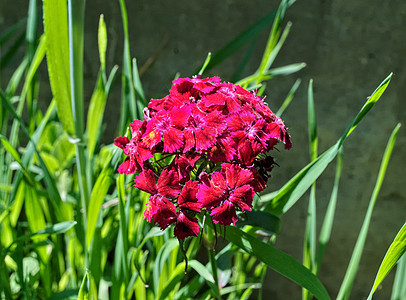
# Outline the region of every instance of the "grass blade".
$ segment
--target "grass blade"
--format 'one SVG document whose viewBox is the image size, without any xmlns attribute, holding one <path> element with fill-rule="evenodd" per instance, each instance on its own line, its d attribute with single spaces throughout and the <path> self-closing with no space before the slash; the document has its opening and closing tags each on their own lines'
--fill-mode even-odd
<svg viewBox="0 0 406 300">
<path fill-rule="evenodd" d="M 121 108 L 120 133 L 124 133 L 126 130 L 128 117 L 132 120 L 137 119 L 138 112 L 137 111 L 137 106 L 135 93 L 132 76 L 131 67 L 131 61 L 130 46 L 128 28 L 128 20 L 126 6 L 124 0 L 119 0 L 120 4 L 121 11 L 123 23 L 124 37 L 123 63 L 122 82 L 122 106 Z"/>
<path fill-rule="evenodd" d="M 306 67 L 306 63 L 294 63 L 296 64 L 292 64 L 281 67 L 271 69 L 265 74 L 272 77 L 281 76 L 285 76 L 290 75 L 299 71 Z"/>
<path fill-rule="evenodd" d="M 97 142 L 100 134 L 100 130 L 106 105 L 107 95 L 105 92 L 105 88 L 103 83 L 102 74 L 100 71 L 99 74 L 96 86 L 90 101 L 88 112 L 86 130 L 87 128 L 88 146 L 88 154 L 90 159 L 94 158 L 93 157 Z"/>
<path fill-rule="evenodd" d="M 397 266 L 396 274 L 393 286 L 391 298 L 393 300 L 405 300 L 406 298 L 406 285 L 404 284 L 406 281 L 406 255 L 403 255 L 400 259 Z"/>
<path fill-rule="evenodd" d="M 390 137 L 385 150 L 378 175 L 377 181 L 373 191 L 365 217 L 355 246 L 343 281 L 338 294 L 337 299 L 348 299 L 353 285 L 360 261 L 365 243 L 372 214 L 377 198 L 385 176 L 386 171 L 392 152 L 400 126 L 400 124 L 398 124 L 393 131 Z"/>
<path fill-rule="evenodd" d="M 88 213 L 87 219 L 86 234 L 87 247 L 89 248 L 91 242 L 96 228 L 96 224 L 100 211 L 100 210 L 111 184 L 111 177 L 112 169 L 108 165 L 101 173 L 97 179 L 92 191 L 89 204 L 91 208 Z"/>
<path fill-rule="evenodd" d="M 53 95 L 56 102 L 58 116 L 66 132 L 73 137 L 74 133 L 74 125 L 71 105 L 70 82 L 69 56 L 68 33 L 68 18 L 66 0 L 43 0 L 44 20 L 44 30 L 46 38 L 46 53 L 49 78 Z"/>
<path fill-rule="evenodd" d="M 322 226 L 320 231 L 318 247 L 317 251 L 316 264 L 316 274 L 317 274 L 322 262 L 326 246 L 329 240 L 331 235 L 334 218 L 336 207 L 338 190 L 339 182 L 341 176 L 342 164 L 342 149 L 340 149 L 337 156 L 337 163 L 333 189 L 331 195 Z"/>
<path fill-rule="evenodd" d="M 249 254 L 257 258 L 269 267 L 284 276 L 310 291 L 314 296 L 321 300 L 330 298 L 325 288 L 316 276 L 309 270 L 289 255 L 264 243 L 256 238 L 233 226 L 229 226 L 224 234 L 219 226 L 217 226 L 217 232 L 221 232 L 228 241 L 236 245 Z"/>
<path fill-rule="evenodd" d="M 202 75 L 204 72 L 207 66 L 210 62 L 211 58 L 211 53 L 209 52 L 206 58 L 206 59 L 198 73 L 198 75 Z"/>
<path fill-rule="evenodd" d="M 316 182 L 314 182 L 311 187 L 308 208 L 304 239 L 303 254 L 303 265 L 314 273 L 315 273 L 316 247 Z M 317 158 L 317 148 L 318 144 L 317 127 L 316 116 L 314 104 L 313 85 L 313 80 L 310 80 L 308 90 L 308 124 L 309 146 L 310 160 L 313 161 Z M 307 289 L 302 289 L 302 299 L 312 299 Z"/>
<path fill-rule="evenodd" d="M 379 268 L 377 275 L 370 293 L 368 297 L 368 300 L 372 299 L 372 296 L 380 284 L 393 267 L 403 255 L 406 251 L 406 222 L 400 230 L 391 244 Z"/>
<path fill-rule="evenodd" d="M 287 96 L 281 106 L 278 110 L 276 114 L 279 117 L 281 117 L 283 113 L 289 105 L 293 99 L 294 96 L 297 90 L 301 83 L 301 79 L 297 79 L 291 88 Z"/>
<path fill-rule="evenodd" d="M 202 264 L 198 261 L 196 260 L 192 260 L 190 261 L 189 262 L 189 266 L 195 270 L 200 276 L 204 278 L 206 282 L 214 293 L 217 299 L 221 299 L 219 288 L 219 287 L 215 285 L 215 281 L 212 275 L 208 269 Z"/>
<path fill-rule="evenodd" d="M 169 293 L 173 292 L 176 285 L 182 280 L 185 275 L 184 274 L 185 263 L 183 262 L 176 266 L 175 270 L 170 274 L 170 278 L 169 278 L 165 287 L 162 291 L 158 296 L 157 298 L 158 300 L 163 299 L 167 299 Z"/>
<path fill-rule="evenodd" d="M 354 120 L 335 145 L 326 151 L 315 160 L 306 166 L 282 187 L 277 193 L 270 195 L 265 195 L 261 197 L 261 202 L 268 202 L 263 209 L 264 210 L 279 216 L 286 212 L 294 205 L 313 183 L 322 173 L 328 165 L 336 156 L 345 140 L 349 135 L 357 126 L 379 99 L 389 84 L 392 74 L 390 74 L 379 86 L 372 94 Z"/>
<path fill-rule="evenodd" d="M 211 58 L 210 62 L 206 67 L 205 71 L 207 72 L 222 62 L 233 54 L 246 44 L 257 37 L 270 23 L 274 21 L 277 11 L 278 10 L 274 10 L 263 18 L 251 26 L 243 32 L 237 36 L 231 41 L 218 51 L 213 54 Z M 292 5 L 296 1 L 288 1 L 288 6 Z M 201 66 L 193 73 L 197 74 L 202 67 Z"/>
<path fill-rule="evenodd" d="M 3 32 L 0 36 L 0 47 L 2 46 L 11 38 L 23 27 L 27 20 L 26 18 L 23 18 L 15 24 L 10 27 Z"/>
</svg>

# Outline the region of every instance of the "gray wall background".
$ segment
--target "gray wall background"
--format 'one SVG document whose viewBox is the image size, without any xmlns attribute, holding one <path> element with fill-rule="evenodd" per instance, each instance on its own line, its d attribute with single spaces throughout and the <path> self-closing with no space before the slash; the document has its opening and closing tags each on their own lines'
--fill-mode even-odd
<svg viewBox="0 0 406 300">
<path fill-rule="evenodd" d="M 271 109 L 277 110 L 296 78 L 301 77 L 302 83 L 293 102 L 283 116 L 294 143 L 292 150 L 275 153 L 276 160 L 281 167 L 274 169 L 270 184 L 272 190 L 276 190 L 308 163 L 307 122 L 307 86 L 309 79 L 313 77 L 319 134 L 319 152 L 326 150 L 335 142 L 358 112 L 369 95 L 390 72 L 395 72 L 392 81 L 382 98 L 345 143 L 344 154 L 344 166 L 333 232 L 319 276 L 333 298 L 336 296 L 347 266 L 372 193 L 384 148 L 391 132 L 398 121 L 404 123 L 406 117 L 404 96 L 406 89 L 405 57 L 406 51 L 406 1 L 350 0 L 299 0 L 287 11 L 286 20 L 294 22 L 291 32 L 274 66 L 280 66 L 296 62 L 307 62 L 307 68 L 292 76 L 270 80 L 266 93 Z M 127 1 L 130 30 L 131 54 L 137 58 L 141 67 L 167 37 L 168 41 L 156 61 L 141 77 L 148 98 L 160 98 L 166 94 L 177 71 L 183 76 L 189 76 L 205 58 L 209 51 L 214 52 L 246 28 L 278 6 L 278 1 L 251 0 L 195 1 L 176 1 Z M 361 264 L 350 299 L 363 299 L 368 295 L 380 263 L 390 243 L 405 221 L 406 209 L 405 174 L 406 130 L 403 126 L 400 131 L 386 178 L 376 205 Z M 87 0 L 85 55 L 85 96 L 90 99 L 99 65 L 97 47 L 97 30 L 99 15 L 103 12 L 108 29 L 108 68 L 122 64 L 122 26 L 118 1 Z M 277 247 L 300 260 L 307 207 L 307 195 L 284 216 L 281 236 L 277 240 Z M 269 272 L 265 291 L 266 299 L 299 299 L 301 291 L 299 287 L 274 272 Z M 0 32 L 23 17 L 28 9 L 26 0 L 6 1 L 0 0 Z M 119 85 L 109 96 L 105 120 L 106 130 L 103 140 L 109 144 L 114 138 L 119 116 L 120 90 Z M 335 171 L 334 162 L 317 183 L 318 222 L 320 226 L 330 195 Z M 210 73 L 228 81 L 243 52 L 239 52 L 233 59 L 227 61 Z M 383 283 L 374 299 L 389 299 L 393 280 L 393 271 Z M 268 33 L 263 32 L 248 71 L 256 70 Z M 42 65 L 43 81 L 40 102 L 46 105 L 51 99 L 46 80 L 46 67 Z M 3 85 L 15 64 L 2 71 Z"/>
</svg>

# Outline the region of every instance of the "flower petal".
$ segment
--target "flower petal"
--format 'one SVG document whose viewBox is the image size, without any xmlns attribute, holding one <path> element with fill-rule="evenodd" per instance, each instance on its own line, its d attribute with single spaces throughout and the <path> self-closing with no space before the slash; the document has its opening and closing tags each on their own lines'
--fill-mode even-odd
<svg viewBox="0 0 406 300">
<path fill-rule="evenodd" d="M 180 240 L 182 240 L 190 236 L 198 236 L 200 229 L 200 227 L 196 218 L 190 217 L 186 214 L 181 211 L 178 215 L 174 231 L 174 235 Z"/>
<path fill-rule="evenodd" d="M 235 189 L 232 191 L 229 199 L 234 205 L 239 207 L 241 210 L 243 212 L 248 210 L 249 211 L 251 210 L 253 197 L 255 193 L 253 188 L 249 185 L 245 185 Z"/>
<path fill-rule="evenodd" d="M 168 171 L 166 168 L 165 170 L 163 170 L 158 180 L 157 185 L 157 189 L 160 195 L 170 198 L 174 198 L 178 196 L 181 189 L 181 188 L 179 184 L 179 178 L 176 172 L 173 170 Z"/>
<path fill-rule="evenodd" d="M 231 223 L 235 224 L 237 221 L 236 211 L 234 206 L 232 202 L 231 202 L 227 200 L 223 202 L 223 204 L 213 209 L 211 214 L 214 223 L 218 223 L 224 225 L 230 225 Z"/>
<path fill-rule="evenodd" d="M 152 170 L 143 170 L 135 179 L 135 187 L 146 192 L 152 194 L 150 195 L 154 195 L 158 193 L 158 189 L 156 184 L 155 181 L 155 176 Z"/>
<path fill-rule="evenodd" d="M 183 209 L 188 209 L 196 212 L 200 212 L 201 207 L 201 203 L 199 203 L 196 194 L 197 196 L 198 186 L 198 182 L 196 181 L 189 180 L 189 181 L 185 183 L 179 196 L 178 201 L 179 207 Z"/>
</svg>

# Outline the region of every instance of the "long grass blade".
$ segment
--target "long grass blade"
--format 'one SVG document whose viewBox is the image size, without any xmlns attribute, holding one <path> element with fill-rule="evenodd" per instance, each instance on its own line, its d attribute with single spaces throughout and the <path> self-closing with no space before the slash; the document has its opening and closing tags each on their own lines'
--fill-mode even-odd
<svg viewBox="0 0 406 300">
<path fill-rule="evenodd" d="M 303 256 L 303 265 L 313 272 L 315 274 L 316 246 L 316 182 L 314 182 L 311 187 L 308 206 L 308 210 L 304 237 Z M 313 80 L 310 80 L 308 90 L 308 127 L 310 160 L 314 161 L 317 157 L 318 140 L 316 116 L 314 104 L 313 85 Z M 307 289 L 302 289 L 302 299 L 312 299 Z"/>
<path fill-rule="evenodd" d="M 381 187 L 385 176 L 387 167 L 392 153 L 400 126 L 400 124 L 398 124 L 393 131 L 390 137 L 385 150 L 382 160 L 378 175 L 377 181 L 375 185 L 363 223 L 355 246 L 343 281 L 338 294 L 337 299 L 348 299 L 350 295 L 351 291 L 358 269 L 367 235 L 370 222 L 372 217 L 372 213 Z"/>
<path fill-rule="evenodd" d="M 391 300 L 405 300 L 406 298 L 406 286 L 405 281 L 406 283 L 406 255 L 403 255 L 400 259 L 397 266 L 396 273 L 392 290 Z"/>
<path fill-rule="evenodd" d="M 301 83 L 301 79 L 297 79 L 291 88 L 287 96 L 281 106 L 276 113 L 277 116 L 281 117 L 283 113 L 289 105 L 293 99 L 294 96 Z"/>
<path fill-rule="evenodd" d="M 392 74 L 390 74 L 379 86 L 372 94 L 354 120 L 335 145 L 334 145 L 322 154 L 315 160 L 306 166 L 282 187 L 277 193 L 270 195 L 265 195 L 261 197 L 261 202 L 269 202 L 264 206 L 263 210 L 270 212 L 277 215 L 281 215 L 290 209 L 294 205 L 313 183 L 322 173 L 328 165 L 336 156 L 345 140 L 348 136 L 357 126 L 379 99 L 389 84 Z"/>
<path fill-rule="evenodd" d="M 272 22 L 273 22 L 277 13 L 277 10 L 274 10 L 263 18 L 248 28 L 243 32 L 237 36 L 231 41 L 217 52 L 213 53 L 212 57 L 210 61 L 205 70 L 208 71 L 215 67 L 233 54 L 246 44 L 254 39 Z M 296 1 L 288 1 L 287 5 L 290 6 Z M 196 75 L 201 68 L 201 66 L 194 72 Z"/>
<path fill-rule="evenodd" d="M 99 72 L 99 74 L 96 86 L 90 101 L 88 112 L 86 130 L 87 128 L 88 146 L 88 153 L 89 159 L 92 159 L 95 151 L 96 146 L 100 133 L 100 127 L 101 127 L 106 104 L 107 96 L 103 82 L 102 76 L 102 72 Z"/>
<path fill-rule="evenodd" d="M 65 130 L 69 135 L 73 136 L 75 132 L 72 110 L 71 103 L 70 80 L 69 57 L 68 28 L 68 16 L 66 0 L 43 0 L 44 22 L 44 31 L 46 38 L 46 53 L 49 78 L 53 95 L 56 102 L 58 116 Z"/>
<path fill-rule="evenodd" d="M 316 276 L 309 270 L 289 255 L 264 243 L 256 238 L 233 226 L 227 228 L 226 233 L 222 232 L 221 228 L 218 226 L 216 231 L 221 233 L 230 242 L 236 245 L 249 254 L 257 258 L 269 267 L 284 276 L 305 288 L 316 297 L 321 300 L 330 298 L 325 288 Z"/>
<path fill-rule="evenodd" d="M 126 7 L 125 0 L 119 0 L 121 11 L 123 23 L 124 37 L 123 64 L 122 81 L 122 105 L 121 110 L 120 129 L 119 133 L 124 133 L 127 126 L 127 121 L 129 117 L 132 120 L 136 119 L 138 114 L 137 111 L 137 106 L 134 86 L 133 83 L 131 68 L 131 61 L 130 46 L 128 28 L 128 20 Z"/>
<path fill-rule="evenodd" d="M 341 148 L 337 155 L 337 161 L 336 170 L 333 189 L 330 198 L 328 206 L 324 218 L 320 232 L 317 252 L 316 263 L 316 274 L 317 274 L 322 262 L 326 246 L 330 239 L 331 234 L 333 225 L 334 218 L 336 207 L 338 190 L 342 167 L 342 159 L 343 153 Z"/>
<path fill-rule="evenodd" d="M 379 268 L 377 275 L 370 293 L 368 297 L 368 300 L 372 299 L 372 297 L 378 287 L 393 267 L 404 254 L 406 251 L 406 222 L 400 230 L 391 244 Z"/>
</svg>

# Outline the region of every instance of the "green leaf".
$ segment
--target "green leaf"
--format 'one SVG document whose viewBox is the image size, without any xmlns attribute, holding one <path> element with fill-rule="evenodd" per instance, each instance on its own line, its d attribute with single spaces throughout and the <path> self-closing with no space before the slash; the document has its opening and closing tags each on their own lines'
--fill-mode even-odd
<svg viewBox="0 0 406 300">
<path fill-rule="evenodd" d="M 106 53 L 107 47 L 107 34 L 106 25 L 104 21 L 104 15 L 102 14 L 101 13 L 99 21 L 98 34 L 98 39 L 99 57 L 102 71 L 103 70 L 105 70 Z"/>
<path fill-rule="evenodd" d="M 303 254 L 303 265 L 315 273 L 316 267 L 316 218 L 316 182 L 314 182 L 311 187 L 308 206 L 304 239 Z M 313 80 L 310 80 L 308 90 L 308 124 L 309 146 L 310 160 L 313 161 L 317 158 L 318 145 L 317 126 L 315 109 L 314 105 L 313 84 Z M 302 299 L 311 299 L 312 297 L 306 289 L 302 289 Z"/>
<path fill-rule="evenodd" d="M 185 263 L 183 262 L 179 264 L 178 264 L 174 270 L 170 275 L 170 277 L 167 282 L 164 289 L 162 291 L 158 296 L 157 299 L 167 299 L 169 293 L 173 292 L 176 285 L 182 280 L 185 275 L 184 274 Z"/>
<path fill-rule="evenodd" d="M 330 239 L 334 218 L 336 207 L 338 190 L 339 182 L 341 176 L 342 164 L 342 149 L 339 150 L 337 157 L 336 173 L 335 175 L 334 184 L 327 209 L 324 218 L 322 226 L 320 232 L 317 252 L 316 261 L 316 275 L 320 268 L 323 258 L 325 249 L 327 244 Z"/>
<path fill-rule="evenodd" d="M 96 181 L 91 194 L 89 205 L 90 208 L 88 212 L 87 220 L 86 235 L 87 247 L 89 247 L 95 231 L 97 219 L 99 215 L 101 207 L 103 203 L 111 184 L 111 175 L 112 171 L 110 167 L 106 167 L 100 174 Z"/>
<path fill-rule="evenodd" d="M 133 58 L 132 62 L 133 72 L 133 82 L 137 97 L 139 97 L 136 99 L 140 101 L 137 101 L 137 103 L 141 102 L 140 104 L 141 106 L 145 106 L 147 105 L 147 101 L 145 95 L 140 78 L 139 71 L 138 72 L 137 62 L 136 58 Z M 140 120 L 143 116 L 141 114 L 138 116 Z"/>
<path fill-rule="evenodd" d="M 45 228 L 34 233 L 33 236 L 46 234 L 47 235 L 55 234 L 59 234 L 63 233 L 67 231 L 77 224 L 77 222 L 75 221 L 68 221 L 64 222 L 61 222 Z"/>
<path fill-rule="evenodd" d="M 301 83 L 301 79 L 297 79 L 291 88 L 287 96 L 281 106 L 278 110 L 276 114 L 277 116 L 281 117 L 283 113 L 289 105 L 291 102 L 297 90 Z"/>
<path fill-rule="evenodd" d="M 267 212 L 263 211 L 248 211 L 240 215 L 240 217 L 244 217 L 244 219 L 239 219 L 235 226 L 240 228 L 244 226 L 248 225 L 261 228 L 268 232 L 276 234 L 280 234 L 281 222 L 279 217 Z"/>
<path fill-rule="evenodd" d="M 2 32 L 0 36 L 0 47 L 2 46 L 9 40 L 23 27 L 27 20 L 28 19 L 24 18 L 22 19 Z"/>
<path fill-rule="evenodd" d="M 153 275 L 154 289 L 155 295 L 159 294 L 160 290 L 159 289 L 165 282 L 167 278 L 165 278 L 161 276 L 165 265 L 168 261 L 170 255 L 174 249 L 178 247 L 179 244 L 177 239 L 175 238 L 170 238 L 172 239 L 168 239 L 165 243 L 160 249 L 156 257 L 154 264 L 153 271 Z"/>
<path fill-rule="evenodd" d="M 92 158 L 94 153 L 97 141 L 100 134 L 100 130 L 104 114 L 107 97 L 105 90 L 101 73 L 99 73 L 96 87 L 91 98 L 88 111 L 87 124 L 88 147 L 89 157 Z"/>
<path fill-rule="evenodd" d="M 297 72 L 301 70 L 306 67 L 306 63 L 294 63 L 296 64 L 292 64 L 281 67 L 271 69 L 265 74 L 272 77 L 281 76 L 286 76 Z"/>
<path fill-rule="evenodd" d="M 379 268 L 377 275 L 370 293 L 368 297 L 368 300 L 372 299 L 372 296 L 378 287 L 393 267 L 398 261 L 406 251 L 406 222 L 400 230 L 391 244 Z"/>
<path fill-rule="evenodd" d="M 21 119 L 16 112 L 13 106 L 8 102 L 6 96 L 0 91 L 0 97 L 4 106 L 13 116 L 15 121 L 19 123 L 25 135 L 26 135 L 30 142 L 26 149 L 26 151 L 21 159 L 23 165 L 28 167 L 28 164 L 31 160 L 34 153 L 36 154 L 40 164 L 40 166 L 44 173 L 44 178 L 46 185 L 46 189 L 48 193 L 50 199 L 55 211 L 58 220 L 69 220 L 68 213 L 65 209 L 65 205 L 62 201 L 59 193 L 57 189 L 55 179 L 51 175 L 36 146 L 43 130 L 48 121 L 50 116 L 53 111 L 54 107 L 54 102 L 51 103 L 44 118 L 32 136 L 31 137 L 28 130 Z"/>
<path fill-rule="evenodd" d="M 88 275 L 88 270 L 86 270 L 85 274 L 82 281 L 78 294 L 78 300 L 84 300 L 89 298 L 87 293 L 86 292 L 86 284 L 89 274 Z"/>
<path fill-rule="evenodd" d="M 211 53 L 209 52 L 204 63 L 203 64 L 203 65 L 200 70 L 199 69 L 198 75 L 202 75 L 204 72 L 211 59 Z"/>
<path fill-rule="evenodd" d="M 338 294 L 337 299 L 348 299 L 355 279 L 361 258 L 367 235 L 374 207 L 381 187 L 385 176 L 387 167 L 395 144 L 396 138 L 401 124 L 397 124 L 390 137 L 385 150 L 382 160 L 378 175 L 377 181 L 375 185 L 361 229 L 349 263 L 344 279 L 342 283 Z"/>
<path fill-rule="evenodd" d="M 285 213 L 296 203 L 312 184 L 323 172 L 328 165 L 336 156 L 345 140 L 378 100 L 388 85 L 393 74 L 390 74 L 379 86 L 372 94 L 354 120 L 336 144 L 326 151 L 315 160 L 310 163 L 306 166 L 282 187 L 278 192 L 271 195 L 266 195 L 262 196 L 261 202 L 268 202 L 262 210 L 267 211 L 279 216 Z"/>
<path fill-rule="evenodd" d="M 325 288 L 316 276 L 291 256 L 263 242 L 241 230 L 233 226 L 229 226 L 224 233 L 220 226 L 217 225 L 217 232 L 221 232 L 224 237 L 230 242 L 236 245 L 249 254 L 257 258 L 269 267 L 284 276 L 298 284 L 302 287 L 308 289 L 314 296 L 320 300 L 326 299 L 330 299 L 330 298 Z"/>
<path fill-rule="evenodd" d="M 23 43 L 24 43 L 25 39 L 25 32 L 21 32 L 18 36 L 14 41 L 13 43 L 4 54 L 0 57 L 0 64 L 1 68 L 5 68 L 7 65 L 13 61 L 13 57 L 20 52 L 18 50 Z"/>
<path fill-rule="evenodd" d="M 119 133 L 122 134 L 126 131 L 128 117 L 132 120 L 137 119 L 138 113 L 137 103 L 135 93 L 134 84 L 132 76 L 131 67 L 131 61 L 130 46 L 128 28 L 128 20 L 126 6 L 124 0 L 120 0 L 120 5 L 122 17 L 124 34 L 123 59 L 122 84 L 122 100 L 120 126 Z"/>
<path fill-rule="evenodd" d="M 221 299 L 219 288 L 216 284 L 214 279 L 212 275 L 208 269 L 202 264 L 198 261 L 196 260 L 192 260 L 190 261 L 189 262 L 189 266 L 193 268 L 200 276 L 204 278 L 206 282 L 209 286 L 215 295 L 217 299 Z"/>
<path fill-rule="evenodd" d="M 394 300 L 404 300 L 406 297 L 406 285 L 404 284 L 406 281 L 406 255 L 403 255 L 400 259 L 396 268 L 396 273 L 393 285 L 391 299 Z"/>
<path fill-rule="evenodd" d="M 210 61 L 205 70 L 206 72 L 210 70 L 219 64 L 239 50 L 242 47 L 257 37 L 275 18 L 277 11 L 278 10 L 274 10 L 255 23 L 237 36 L 227 44 L 218 51 L 213 54 Z M 202 67 L 200 65 L 193 74 L 197 74 Z M 288 6 L 292 5 L 296 1 L 288 1 Z"/>
<path fill-rule="evenodd" d="M 62 123 L 65 130 L 69 135 L 73 136 L 75 132 L 71 103 L 70 82 L 69 56 L 68 35 L 68 16 L 66 0 L 43 0 L 44 22 L 44 30 L 46 38 L 46 49 L 47 63 L 51 87 L 54 98 L 56 102 L 58 116 Z"/>
<path fill-rule="evenodd" d="M 17 163 L 21 165 L 21 160 L 20 156 L 15 148 L 11 145 L 7 139 L 7 138 L 2 135 L 0 135 L 0 139 L 3 145 L 5 150 L 12 156 Z"/>
</svg>

